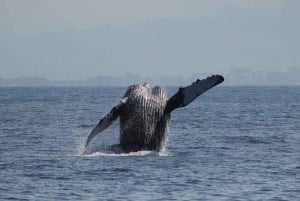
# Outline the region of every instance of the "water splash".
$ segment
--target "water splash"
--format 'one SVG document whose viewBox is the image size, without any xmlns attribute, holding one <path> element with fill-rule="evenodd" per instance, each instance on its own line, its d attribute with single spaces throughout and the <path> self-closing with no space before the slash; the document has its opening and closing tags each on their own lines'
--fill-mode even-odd
<svg viewBox="0 0 300 201">
<path fill-rule="evenodd" d="M 77 149 L 79 151 L 77 152 L 79 156 L 81 156 L 85 154 L 86 148 L 85 149 L 86 138 L 82 138 L 79 145 Z"/>
<path fill-rule="evenodd" d="M 97 157 L 101 156 L 108 157 L 121 157 L 138 156 L 144 156 L 151 155 L 155 153 L 154 151 L 140 151 L 136 152 L 122 153 L 114 153 L 104 152 L 98 151 L 100 152 L 95 152 L 91 154 L 84 155 L 82 156 L 89 157 Z"/>
<path fill-rule="evenodd" d="M 170 156 L 171 155 L 167 148 L 168 147 L 164 145 L 160 150 L 158 153 L 159 156 Z"/>
<path fill-rule="evenodd" d="M 145 150 L 134 152 L 124 153 L 121 149 L 120 147 L 114 146 L 100 146 L 92 148 L 85 148 L 85 143 L 86 139 L 84 138 L 82 139 L 81 139 L 80 143 L 77 149 L 78 150 L 76 156 L 87 157 L 120 157 L 139 156 L 157 155 L 160 156 L 169 156 L 171 155 L 167 148 L 166 143 L 164 143 L 164 145 L 159 152 L 155 151 L 151 151 Z"/>
</svg>

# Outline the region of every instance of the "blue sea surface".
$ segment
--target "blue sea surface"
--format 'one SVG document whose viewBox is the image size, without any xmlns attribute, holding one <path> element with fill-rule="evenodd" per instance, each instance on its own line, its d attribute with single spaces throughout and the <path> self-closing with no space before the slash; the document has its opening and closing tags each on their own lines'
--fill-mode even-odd
<svg viewBox="0 0 300 201">
<path fill-rule="evenodd" d="M 22 88 L 18 87 L 0 88 L 0 200 L 219 200 L 300 200 L 300 87 L 235 87 L 219 86 L 205 93 L 185 108 L 177 109 L 172 113 L 167 150 L 164 154 L 146 151 L 135 152 L 127 154 L 105 153 L 105 147 L 118 142 L 118 121 L 94 139 L 92 146 L 95 151 L 91 154 L 83 155 L 83 145 L 89 132 L 98 122 L 122 97 L 127 88 L 101 87 L 62 87 Z M 166 88 L 169 96 L 176 92 L 177 87 Z"/>
</svg>

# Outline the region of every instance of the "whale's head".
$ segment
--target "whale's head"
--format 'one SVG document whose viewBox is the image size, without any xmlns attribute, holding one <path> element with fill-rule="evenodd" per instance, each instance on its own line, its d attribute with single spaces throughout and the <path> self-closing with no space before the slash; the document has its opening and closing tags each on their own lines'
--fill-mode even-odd
<svg viewBox="0 0 300 201">
<path fill-rule="evenodd" d="M 140 97 L 141 97 L 145 99 L 149 99 L 165 103 L 167 100 L 168 99 L 165 91 L 164 88 L 163 88 L 159 86 L 153 86 L 153 88 L 150 84 L 146 83 L 143 83 L 145 84 L 137 84 L 129 86 L 124 96 L 124 98 L 128 98 L 135 97 L 133 98 Z"/>
</svg>

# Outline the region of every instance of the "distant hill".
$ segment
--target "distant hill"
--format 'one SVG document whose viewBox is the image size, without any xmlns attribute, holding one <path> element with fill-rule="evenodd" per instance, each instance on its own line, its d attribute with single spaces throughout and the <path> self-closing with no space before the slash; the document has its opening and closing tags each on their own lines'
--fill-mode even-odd
<svg viewBox="0 0 300 201">
<path fill-rule="evenodd" d="M 206 77 L 212 75 L 206 73 L 198 74 L 194 74 L 189 76 L 177 75 L 178 76 L 170 75 L 160 75 L 155 77 L 147 76 L 143 76 L 136 74 L 131 73 L 127 73 L 121 76 L 103 75 L 96 76 L 85 80 L 67 81 L 60 81 L 48 80 L 43 78 L 37 77 L 22 77 L 11 79 L 6 79 L 0 78 L 0 87 L 8 86 L 10 87 L 15 86 L 20 87 L 24 86 L 25 87 L 36 86 L 40 87 L 55 86 L 127 86 L 138 83 L 142 83 L 146 82 L 153 85 L 170 86 L 184 86 L 189 84 L 197 79 L 202 79 Z M 291 85 L 300 85 L 300 68 L 294 67 L 295 68 L 290 68 L 285 72 L 276 72 L 278 71 L 270 72 L 254 71 L 247 69 L 233 69 L 229 72 L 222 75 L 225 77 L 225 81 L 223 85 L 243 86 L 248 85 L 263 86 L 274 85 L 278 86 Z"/>
<path fill-rule="evenodd" d="M 6 79 L 0 78 L 0 86 L 5 87 L 33 87 L 62 86 L 127 86 L 138 83 L 142 83 L 146 82 L 154 85 L 175 86 L 189 83 L 185 83 L 185 80 L 190 80 L 180 76 L 167 76 L 167 75 L 154 78 L 152 77 L 143 77 L 135 74 L 127 73 L 125 75 L 121 76 L 102 75 L 86 79 L 87 80 L 67 81 L 60 81 L 48 80 L 43 78 L 37 77 L 20 77 L 12 79 Z"/>
</svg>

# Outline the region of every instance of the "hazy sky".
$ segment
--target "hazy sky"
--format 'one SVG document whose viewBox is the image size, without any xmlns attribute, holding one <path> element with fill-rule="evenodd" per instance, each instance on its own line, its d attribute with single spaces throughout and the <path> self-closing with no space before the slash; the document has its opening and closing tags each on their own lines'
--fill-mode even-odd
<svg viewBox="0 0 300 201">
<path fill-rule="evenodd" d="M 120 74 L 131 72 L 144 75 L 151 74 L 189 75 L 195 73 L 223 73 L 235 68 L 246 68 L 267 71 L 283 71 L 291 67 L 300 67 L 300 28 L 299 24 L 300 14 L 300 1 L 296 0 L 173 0 L 68 0 L 0 0 L 0 78 L 10 78 L 22 76 L 38 76 L 50 79 L 66 80 L 79 79 L 84 79 L 102 74 Z"/>
</svg>

